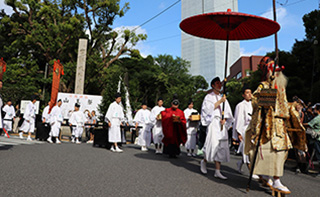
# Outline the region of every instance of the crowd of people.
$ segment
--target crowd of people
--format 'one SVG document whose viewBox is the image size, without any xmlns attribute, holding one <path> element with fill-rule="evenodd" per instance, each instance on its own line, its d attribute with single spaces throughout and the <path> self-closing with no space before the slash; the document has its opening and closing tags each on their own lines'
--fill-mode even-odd
<svg viewBox="0 0 320 197">
<path fill-rule="evenodd" d="M 225 94 L 221 94 L 222 84 L 218 76 L 211 81 L 211 89 L 205 97 L 203 101 L 200 113 L 194 108 L 192 98 L 188 103 L 188 107 L 183 111 L 179 109 L 180 102 L 177 97 L 173 97 L 170 108 L 163 108 L 163 98 L 157 98 L 157 105 L 150 110 L 145 102 L 142 102 L 141 108 L 136 113 L 134 119 L 134 129 L 138 132 L 137 144 L 141 147 L 141 151 L 147 151 L 153 141 L 155 148 L 155 154 L 168 154 L 170 158 L 175 158 L 181 154 L 180 148 L 183 144 L 187 151 L 187 156 L 192 157 L 203 155 L 199 168 L 201 173 L 207 174 L 207 162 L 215 162 L 215 172 L 214 177 L 225 180 L 228 178 L 220 172 L 222 163 L 230 161 L 230 138 L 238 143 L 237 152 L 242 155 L 242 159 L 237 162 L 237 169 L 240 174 L 244 163 L 251 172 L 250 176 L 255 179 L 259 179 L 264 185 L 269 186 L 272 191 L 287 194 L 291 193 L 288 187 L 284 186 L 280 180 L 284 172 L 284 164 L 288 156 L 289 149 L 293 149 L 296 155 L 298 165 L 297 171 L 304 170 L 302 158 L 306 158 L 310 149 L 315 150 L 316 157 L 320 162 L 320 104 L 306 105 L 299 97 L 294 97 L 291 103 L 287 102 L 286 93 L 287 78 L 282 73 L 283 68 L 276 65 L 272 60 L 267 58 L 260 62 L 261 69 L 265 72 L 265 79 L 254 92 L 244 84 L 242 91 L 243 100 L 238 104 L 233 113 Z M 113 101 L 110 105 L 105 116 L 105 121 L 108 126 L 108 141 L 112 144 L 110 150 L 119 153 L 124 151 L 118 146 L 122 141 L 121 126 L 125 126 L 125 116 L 121 101 L 121 93 L 116 93 Z M 80 105 L 76 103 L 75 108 L 70 117 L 68 123 L 72 130 L 72 142 L 80 144 L 80 139 L 84 130 L 88 133 L 88 143 L 92 143 L 94 138 L 94 126 L 97 122 L 94 111 L 80 112 Z M 61 143 L 59 136 L 61 126 L 63 119 L 60 107 L 63 101 L 58 100 L 57 104 L 50 110 L 50 104 L 43 110 L 42 123 L 46 125 L 50 131 L 47 141 L 51 143 Z M 28 133 L 28 140 L 32 140 L 30 134 L 34 132 L 35 118 L 35 107 L 36 97 L 32 97 L 23 114 L 23 121 L 19 131 L 20 137 L 23 138 L 22 132 Z M 21 113 L 15 110 L 10 99 L 2 109 L 5 114 L 0 122 L 0 127 L 8 131 L 15 131 L 15 127 L 11 125 Z M 275 99 L 271 102 L 264 102 L 263 98 L 264 94 Z M 232 129 L 232 136 L 228 133 Z"/>
<path fill-rule="evenodd" d="M 5 105 L 3 105 L 3 101 L 0 94 L 0 106 L 1 110 L 0 123 L 1 135 L 3 132 L 5 137 L 9 136 L 9 133 L 18 133 L 20 138 L 20 139 L 24 139 L 24 133 L 28 134 L 27 135 L 26 141 L 33 141 L 31 136 L 35 133 L 36 121 L 36 106 L 37 96 L 33 95 L 32 96 L 23 113 L 21 112 L 18 103 L 14 109 L 11 99 L 8 99 Z M 41 120 L 41 124 L 38 124 L 37 127 L 36 139 L 40 139 L 44 137 L 46 141 L 50 143 L 54 143 L 61 144 L 60 137 L 61 131 L 61 127 L 64 121 L 61 109 L 62 102 L 60 98 L 55 105 L 50 108 L 51 101 L 49 101 L 47 106 L 43 110 Z M 78 144 L 81 144 L 80 138 L 81 138 L 84 131 L 88 139 L 87 143 L 93 143 L 94 135 L 94 127 L 97 122 L 96 112 L 93 109 L 92 111 L 86 110 L 84 112 L 80 111 L 80 104 L 76 103 L 73 111 L 69 113 L 70 117 L 67 123 L 70 127 L 72 132 L 71 135 L 71 142 Z M 0 91 L 2 88 L 3 82 L 0 80 Z"/>
<path fill-rule="evenodd" d="M 203 158 L 200 163 L 200 172 L 207 175 L 207 162 L 215 162 L 215 177 L 224 180 L 228 178 L 220 172 L 222 163 L 230 161 L 230 138 L 228 132 L 232 130 L 232 140 L 240 143 L 236 151 L 242 155 L 242 159 L 237 162 L 237 169 L 240 174 L 244 163 L 251 172 L 250 176 L 255 179 L 259 179 L 262 184 L 269 187 L 274 192 L 285 194 L 292 193 L 280 180 L 283 175 L 285 162 L 288 156 L 289 150 L 293 149 L 299 155 L 306 156 L 309 149 L 314 149 L 319 161 L 320 145 L 320 117 L 319 113 L 320 105 L 305 106 L 301 99 L 293 98 L 294 102 L 288 102 L 286 95 L 287 78 L 281 73 L 284 68 L 276 65 L 270 58 L 261 60 L 260 65 L 265 74 L 264 79 L 254 92 L 244 85 L 242 92 L 243 100 L 237 105 L 234 114 L 225 95 L 221 94 L 222 83 L 218 76 L 211 81 L 211 89 L 205 97 L 203 101 L 200 114 L 201 120 L 193 120 L 191 115 L 199 113 L 193 107 L 192 99 L 188 104 L 188 108 L 183 111 L 179 109 L 179 101 L 176 97 L 172 100 L 170 108 L 163 108 L 163 101 L 160 97 L 156 106 L 150 111 L 144 102 L 135 116 L 135 127 L 141 126 L 137 142 L 141 147 L 141 151 L 147 151 L 152 139 L 155 146 L 155 154 L 168 154 L 172 159 L 180 155 L 180 146 L 185 145 L 187 152 L 187 156 L 195 156 L 196 143 L 198 146 L 198 154 L 203 154 Z M 120 128 L 123 112 L 106 117 L 106 121 L 111 122 L 116 118 Z M 117 102 L 112 104 L 116 104 L 119 110 L 123 111 L 120 104 L 121 98 L 119 94 L 115 96 Z M 120 142 L 120 137 L 114 141 Z M 119 129 L 113 132 L 119 133 Z M 112 151 L 117 152 L 115 147 Z"/>
</svg>

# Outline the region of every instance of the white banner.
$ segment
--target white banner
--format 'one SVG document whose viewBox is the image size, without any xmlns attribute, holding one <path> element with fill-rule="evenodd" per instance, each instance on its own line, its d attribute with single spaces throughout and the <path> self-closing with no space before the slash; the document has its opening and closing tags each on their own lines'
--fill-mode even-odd
<svg viewBox="0 0 320 197">
<path fill-rule="evenodd" d="M 27 106 L 29 103 L 30 102 L 32 101 L 29 100 L 21 100 L 20 107 L 20 109 L 21 113 L 25 113 L 25 110 Z M 39 110 L 40 102 L 38 101 L 35 102 L 36 110 L 36 114 L 40 113 L 39 112 Z"/>
<path fill-rule="evenodd" d="M 59 91 L 58 96 L 58 100 L 61 99 L 62 101 L 61 109 L 64 117 L 64 119 L 69 119 L 70 115 L 70 111 L 71 113 L 74 109 L 75 103 L 81 104 L 80 105 L 80 111 L 85 112 L 83 111 L 88 110 L 91 112 L 94 110 L 96 113 L 96 117 L 99 118 L 100 114 L 98 110 L 98 106 L 102 101 L 102 96 L 88 95 L 79 94 L 65 93 L 60 93 Z"/>
</svg>

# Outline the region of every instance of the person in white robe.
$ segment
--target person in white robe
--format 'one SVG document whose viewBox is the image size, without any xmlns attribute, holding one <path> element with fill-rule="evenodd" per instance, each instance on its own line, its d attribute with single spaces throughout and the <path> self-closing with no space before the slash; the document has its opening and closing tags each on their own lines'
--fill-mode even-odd
<svg viewBox="0 0 320 197">
<path fill-rule="evenodd" d="M 53 136 L 55 139 L 57 144 L 61 144 L 61 141 L 59 140 L 59 136 L 61 125 L 63 121 L 63 117 L 61 109 L 62 101 L 63 100 L 59 99 L 56 106 L 53 107 L 50 114 L 50 120 L 51 130 L 49 134 L 49 138 L 47 140 L 49 143 L 53 143 L 52 138 Z"/>
<path fill-rule="evenodd" d="M 19 136 L 22 140 L 23 138 L 23 132 L 28 133 L 28 137 L 27 139 L 28 141 L 32 141 L 31 137 L 31 133 L 34 133 L 35 128 L 36 110 L 35 101 L 36 103 L 36 97 L 37 96 L 33 95 L 30 102 L 28 104 L 26 108 L 23 116 L 24 120 L 23 123 L 20 128 Z"/>
<path fill-rule="evenodd" d="M 43 109 L 42 116 L 42 123 L 50 123 L 50 118 L 51 114 L 49 114 L 50 103 L 52 102 L 49 101 L 47 106 Z"/>
<path fill-rule="evenodd" d="M 152 130 L 153 138 L 153 143 L 154 141 L 156 151 L 154 152 L 157 154 L 161 154 L 162 152 L 162 144 L 163 134 L 162 127 L 161 116 L 160 112 L 165 110 L 165 108 L 163 106 L 163 99 L 158 97 L 157 104 L 151 111 L 150 116 L 150 120 L 153 126 Z"/>
<path fill-rule="evenodd" d="M 142 108 L 136 112 L 134 119 L 136 131 L 137 129 L 137 127 L 140 126 L 143 128 L 139 129 L 138 144 L 139 145 L 141 146 L 141 151 L 148 151 L 148 148 L 146 147 L 150 146 L 151 140 L 151 127 L 152 125 L 150 121 L 150 112 L 147 108 L 147 107 L 146 103 L 142 103 Z"/>
<path fill-rule="evenodd" d="M 194 152 L 194 151 L 196 147 L 196 138 L 197 130 L 199 125 L 199 121 L 192 121 L 191 119 L 191 115 L 195 114 L 199 114 L 197 110 L 193 109 L 194 104 L 193 103 L 191 99 L 190 99 L 188 103 L 188 108 L 184 110 L 184 114 L 187 121 L 186 125 L 187 131 L 187 141 L 185 145 L 185 147 L 187 150 L 187 156 L 191 156 L 195 157 L 196 155 Z"/>
<path fill-rule="evenodd" d="M 236 108 L 235 108 L 233 129 L 232 138 L 240 141 L 240 144 L 237 152 L 242 154 L 242 158 L 241 160 L 237 162 L 237 171 L 242 174 L 242 166 L 243 164 L 247 164 L 247 166 L 250 172 L 250 165 L 249 156 L 245 154 L 244 153 L 244 149 L 245 145 L 244 142 L 245 136 L 245 132 L 247 128 L 250 123 L 253 110 L 251 100 L 252 96 L 252 92 L 249 88 L 244 85 L 242 93 L 242 98 L 243 96 L 244 100 L 237 104 Z M 258 175 L 253 175 L 254 180 L 255 179 L 259 179 Z"/>
<path fill-rule="evenodd" d="M 81 144 L 80 140 L 78 139 L 81 138 L 83 132 L 86 119 L 85 115 L 82 111 L 78 110 L 80 109 L 80 105 L 77 103 L 76 102 L 74 110 L 75 109 L 70 118 L 69 121 L 70 126 L 72 127 L 75 138 L 75 143 L 77 144 Z"/>
<path fill-rule="evenodd" d="M 207 135 L 205 143 L 203 149 L 205 159 L 201 160 L 200 169 L 203 174 L 207 174 L 207 170 L 206 165 L 207 162 L 215 162 L 215 172 L 214 177 L 226 180 L 228 178 L 220 173 L 221 162 L 229 162 L 230 158 L 228 139 L 228 129 L 232 126 L 233 118 L 232 112 L 229 104 L 227 100 L 225 95 L 221 96 L 220 92 L 222 85 L 218 76 L 211 81 L 212 92 L 211 92 L 205 96 L 202 106 L 201 113 L 206 114 L 205 119 L 208 126 L 207 131 Z M 222 119 L 223 102 L 225 103 L 224 114 L 224 118 Z"/>
<path fill-rule="evenodd" d="M 2 113 L 0 113 L 0 131 L 2 132 L 3 125 L 2 122 Z M 0 109 L 2 109 L 3 105 L 2 95 L 0 93 Z M 0 81 L 0 89 L 1 91 L 3 86 L 3 82 L 1 79 Z"/>
<path fill-rule="evenodd" d="M 125 117 L 124 116 L 123 108 L 121 104 L 121 95 L 120 93 L 116 93 L 114 97 L 115 101 L 109 105 L 109 107 L 105 116 L 105 120 L 108 124 L 109 127 L 108 132 L 108 141 L 113 144 L 110 149 L 113 152 L 124 152 L 118 147 L 118 143 L 121 142 L 121 130 L 120 126 L 122 126 L 122 121 L 123 121 Z"/>
<path fill-rule="evenodd" d="M 12 124 L 14 120 L 16 115 L 15 112 L 14 106 L 12 105 L 12 101 L 10 100 L 8 100 L 6 105 L 4 106 L 2 110 L 6 113 L 3 120 L 3 125 L 7 132 L 11 132 L 12 130 Z"/>
</svg>

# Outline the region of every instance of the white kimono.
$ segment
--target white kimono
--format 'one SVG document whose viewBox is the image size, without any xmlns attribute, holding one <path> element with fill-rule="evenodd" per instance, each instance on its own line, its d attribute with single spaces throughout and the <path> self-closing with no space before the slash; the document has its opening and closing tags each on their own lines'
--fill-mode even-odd
<svg viewBox="0 0 320 197">
<path fill-rule="evenodd" d="M 58 137 L 59 135 L 60 130 L 62 122 L 63 122 L 63 117 L 62 113 L 61 108 L 56 105 L 56 106 L 53 107 L 50 114 L 51 115 L 50 118 L 51 129 L 50 136 L 52 135 L 54 137 Z"/>
<path fill-rule="evenodd" d="M 235 119 L 233 127 L 233 137 L 234 139 L 238 139 L 238 135 L 240 134 L 242 136 L 243 140 L 242 142 L 241 140 L 238 150 L 238 152 L 241 152 L 243 156 L 243 159 L 244 163 L 251 163 L 249 162 L 249 158 L 248 156 L 244 154 L 244 148 L 245 132 L 247 128 L 250 123 L 251 119 L 251 115 L 253 110 L 252 106 L 251 101 L 248 101 L 244 100 L 238 104 L 237 105 L 235 111 Z"/>
<path fill-rule="evenodd" d="M 85 114 L 81 111 L 74 111 L 71 116 L 69 120 L 69 122 L 73 127 L 72 126 L 73 131 L 72 133 L 74 134 L 76 138 L 78 138 L 82 136 L 84 126 L 86 119 Z"/>
<path fill-rule="evenodd" d="M 142 127 L 139 131 L 138 141 L 138 145 L 143 146 L 150 146 L 151 140 L 151 127 L 152 125 L 150 121 L 150 111 L 147 109 L 139 109 L 134 118 L 134 122 L 139 124 L 137 125 Z"/>
<path fill-rule="evenodd" d="M 0 126 L 1 130 L 3 127 L 2 120 L 2 116 L 0 112 Z M 1 95 L 0 96 L 0 109 L 2 109 L 3 103 Z"/>
<path fill-rule="evenodd" d="M 50 106 L 49 105 L 45 107 L 42 114 L 42 122 L 45 118 L 45 123 L 50 123 L 50 118 L 51 114 L 49 114 L 49 108 Z"/>
<path fill-rule="evenodd" d="M 184 110 L 184 114 L 187 121 L 186 125 L 187 131 L 187 141 L 185 145 L 186 149 L 189 149 L 194 150 L 196 147 L 196 139 L 197 129 L 199 125 L 199 122 L 191 122 L 189 118 L 191 114 L 195 112 L 198 113 L 198 111 L 194 109 L 192 109 L 188 108 Z"/>
<path fill-rule="evenodd" d="M 207 130 L 207 135 L 203 150 L 206 160 L 210 162 L 214 161 L 223 162 L 228 162 L 230 159 L 229 147 L 228 142 L 228 129 L 232 126 L 233 118 L 232 112 L 229 104 L 227 100 L 225 102 L 225 110 L 224 110 L 226 122 L 221 129 L 220 121 L 222 117 L 223 102 L 214 110 L 214 105 L 217 101 L 221 99 L 221 95 L 217 95 L 213 92 L 210 93 L 206 95 L 202 105 L 201 113 L 205 115 L 203 118 L 206 124 L 208 125 Z"/>
<path fill-rule="evenodd" d="M 12 126 L 13 118 L 16 116 L 14 107 L 11 105 L 12 106 L 6 105 L 5 105 L 2 110 L 7 113 L 6 114 L 4 117 L 3 123 L 3 127 L 5 128 L 7 132 L 12 131 Z"/>
<path fill-rule="evenodd" d="M 160 106 L 155 106 L 151 111 L 150 116 L 150 120 L 153 126 L 152 132 L 153 134 L 153 138 L 154 144 L 161 144 L 162 142 L 163 137 L 162 126 L 162 121 L 156 119 L 158 114 L 161 114 L 159 113 L 165 110 L 165 108 L 163 106 L 159 107 Z"/>
<path fill-rule="evenodd" d="M 121 127 L 120 129 L 121 121 L 125 120 L 124 119 L 124 114 L 123 109 L 120 103 L 118 104 L 115 100 L 114 102 L 110 104 L 107 112 L 105 116 L 106 120 L 106 122 L 110 122 L 111 123 L 111 127 L 109 127 L 109 133 L 108 138 L 109 136 L 109 142 L 114 143 L 121 142 Z"/>
<path fill-rule="evenodd" d="M 25 110 L 24 115 L 23 114 L 24 121 L 20 128 L 20 131 L 22 131 L 26 133 L 29 132 L 34 133 L 35 126 L 36 110 L 36 106 L 30 101 L 27 106 Z"/>
</svg>

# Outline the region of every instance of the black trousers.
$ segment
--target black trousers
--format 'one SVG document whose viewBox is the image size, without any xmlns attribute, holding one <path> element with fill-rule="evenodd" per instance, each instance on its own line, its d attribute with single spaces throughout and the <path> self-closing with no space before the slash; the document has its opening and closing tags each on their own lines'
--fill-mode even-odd
<svg viewBox="0 0 320 197">
<path fill-rule="evenodd" d="M 180 147 L 175 144 L 169 144 L 166 146 L 164 146 L 163 152 L 164 154 L 168 154 L 170 158 L 174 158 L 178 155 L 179 155 L 181 151 L 180 152 Z"/>
<path fill-rule="evenodd" d="M 316 158 L 317 158 L 318 162 L 320 162 L 320 141 L 316 140 L 318 141 L 315 141 L 314 145 Z"/>
<path fill-rule="evenodd" d="M 205 143 L 206 137 L 207 133 L 206 135 L 207 126 L 203 126 L 202 123 L 199 128 L 199 132 L 198 145 L 198 149 L 202 149 Z"/>
</svg>

